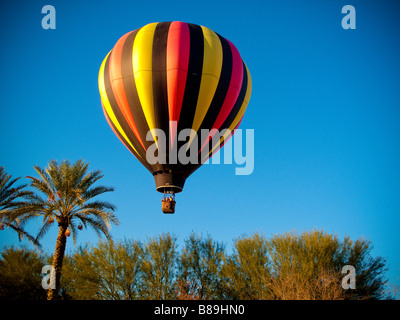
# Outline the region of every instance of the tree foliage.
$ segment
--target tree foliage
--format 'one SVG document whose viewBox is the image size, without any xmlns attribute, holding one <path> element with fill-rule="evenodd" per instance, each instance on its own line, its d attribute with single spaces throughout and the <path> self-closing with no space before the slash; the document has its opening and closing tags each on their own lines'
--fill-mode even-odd
<svg viewBox="0 0 400 320">
<path fill-rule="evenodd" d="M 140 242 L 127 240 L 116 242 L 111 240 L 107 241 L 99 241 L 98 245 L 91 247 L 89 246 L 79 247 L 73 256 L 67 256 L 62 283 L 62 287 L 74 299 L 109 300 L 124 300 L 137 299 L 140 295 L 140 291 L 142 279 L 142 269 L 143 247 Z"/>
<path fill-rule="evenodd" d="M 175 275 L 177 259 L 176 241 L 176 237 L 168 233 L 166 233 L 149 239 L 144 247 L 143 264 L 142 263 L 143 284 L 142 297 L 145 299 L 175 299 Z"/>
<path fill-rule="evenodd" d="M 386 262 L 382 257 L 373 258 L 370 253 L 372 249 L 372 243 L 361 238 L 355 241 L 346 236 L 341 242 L 336 235 L 332 235 L 322 231 L 314 230 L 309 232 L 304 232 L 299 235 L 292 232 L 274 236 L 268 242 L 268 249 L 271 260 L 271 266 L 272 278 L 276 284 L 281 282 L 281 286 L 288 282 L 292 286 L 291 293 L 288 299 L 326 299 L 335 298 L 358 299 L 381 298 L 380 290 L 384 282 L 383 274 L 386 270 L 385 266 Z M 341 286 L 342 269 L 346 264 L 354 267 L 356 271 L 356 290 L 344 290 L 341 295 L 335 294 L 331 296 L 325 294 L 326 287 L 320 283 L 335 284 L 336 288 Z M 286 299 L 286 295 L 276 295 L 280 299 Z"/>
<path fill-rule="evenodd" d="M 224 266 L 222 272 L 224 287 L 224 294 L 227 299 L 248 299 L 252 300 L 259 299 L 271 299 L 270 284 L 270 258 L 268 254 L 267 240 L 261 234 L 255 234 L 251 236 L 243 236 L 235 239 L 233 253 L 226 257 Z"/>
<path fill-rule="evenodd" d="M 264 299 L 295 300 L 378 299 L 384 298 L 383 293 L 385 283 L 386 261 L 380 257 L 373 257 L 371 253 L 372 247 L 371 242 L 363 239 L 351 240 L 348 236 L 341 240 L 336 236 L 322 231 L 314 230 L 297 234 L 293 232 L 277 235 L 267 238 L 261 234 L 243 235 L 234 239 L 232 253 L 228 253 L 225 245 L 207 236 L 191 233 L 184 241 L 182 248 L 178 248 L 176 236 L 166 233 L 149 238 L 143 243 L 136 240 L 103 240 L 94 245 L 82 245 L 65 258 L 61 286 L 63 299 L 96 299 L 103 300 L 148 299 Z M 9 273 L 17 263 L 26 266 L 35 264 L 31 259 L 38 259 L 35 265 L 45 262 L 27 252 L 18 254 L 7 249 L 3 253 L 3 258 L 0 262 L 0 279 L 11 279 L 15 277 L 22 277 L 21 273 L 30 273 L 29 268 L 22 268 L 19 274 Z M 356 289 L 344 290 L 341 284 L 344 275 L 341 271 L 344 265 L 353 265 L 356 271 Z M 2 298 L 20 297 L 24 284 L 28 288 L 31 280 L 21 284 L 19 291 L 0 291 Z M 24 277 L 32 280 L 40 290 L 39 267 L 36 267 L 35 276 Z M 19 258 L 9 259 L 10 254 Z"/>
<path fill-rule="evenodd" d="M 185 296 L 187 300 L 193 298 L 200 299 L 218 299 L 221 295 L 221 282 L 220 275 L 225 255 L 225 246 L 221 243 L 212 240 L 210 236 L 204 237 L 198 234 L 192 233 L 185 241 L 185 245 L 181 253 L 179 261 L 178 280 L 179 287 L 178 290 L 178 298 L 183 299 Z"/>
<path fill-rule="evenodd" d="M 10 248 L 4 248 L 1 253 L 0 266 L 0 300 L 8 299 L 17 300 L 42 300 L 46 298 L 47 293 L 41 286 L 42 277 L 41 272 L 42 268 L 46 263 L 46 256 L 40 256 L 37 252 L 22 248 L 8 247 Z"/>
</svg>

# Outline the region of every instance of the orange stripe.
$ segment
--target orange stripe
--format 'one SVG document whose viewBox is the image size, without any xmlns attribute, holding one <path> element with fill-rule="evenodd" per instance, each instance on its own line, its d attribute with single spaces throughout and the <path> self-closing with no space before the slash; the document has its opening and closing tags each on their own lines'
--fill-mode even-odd
<svg viewBox="0 0 400 320">
<path fill-rule="evenodd" d="M 129 103 L 127 99 L 122 77 L 122 50 L 126 39 L 130 33 L 127 33 L 118 40 L 113 49 L 110 55 L 109 69 L 109 73 L 112 91 L 117 102 L 119 108 L 132 131 L 145 151 L 146 149 L 140 135 L 130 110 Z"/>
</svg>

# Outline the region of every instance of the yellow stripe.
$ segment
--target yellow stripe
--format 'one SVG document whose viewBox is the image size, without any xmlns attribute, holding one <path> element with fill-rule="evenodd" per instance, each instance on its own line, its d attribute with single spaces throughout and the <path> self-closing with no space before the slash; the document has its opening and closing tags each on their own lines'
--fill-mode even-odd
<svg viewBox="0 0 400 320">
<path fill-rule="evenodd" d="M 247 73 L 247 79 L 248 79 L 246 92 L 244 100 L 241 107 L 240 108 L 238 113 L 230 126 L 228 131 L 221 137 L 220 142 L 220 143 L 215 145 L 209 153 L 208 156 L 210 156 L 215 149 L 227 138 L 230 132 L 232 132 L 237 125 L 243 117 L 244 114 L 246 110 L 250 99 L 252 88 L 252 83 L 250 74 L 248 69 L 246 65 L 245 64 L 245 69 Z M 206 156 L 202 161 L 204 161 L 208 157 Z"/>
<path fill-rule="evenodd" d="M 153 40 L 156 27 L 158 23 L 151 23 L 141 28 L 135 38 L 132 51 L 132 58 L 134 73 L 134 77 L 138 95 L 143 111 L 145 117 L 150 130 L 155 129 L 155 124 L 154 103 L 153 96 L 152 73 L 152 58 Z M 154 133 L 153 138 L 155 139 Z"/>
<path fill-rule="evenodd" d="M 203 26 L 200 27 L 203 29 L 204 45 L 203 66 L 198 98 L 193 121 L 192 128 L 193 130 L 187 145 L 189 147 L 195 136 L 194 132 L 198 131 L 205 116 L 209 108 L 218 85 L 222 67 L 223 53 L 221 43 L 216 33 L 210 29 Z"/>
<path fill-rule="evenodd" d="M 118 131 L 124 138 L 129 144 L 139 157 L 140 157 L 139 153 L 137 151 L 131 143 L 124 131 L 120 125 L 113 111 L 108 98 L 105 86 L 104 79 L 104 71 L 106 62 L 108 57 L 111 52 L 111 50 L 107 55 L 105 59 L 103 61 L 100 68 L 98 80 L 99 89 L 102 103 L 104 107 L 105 111 L 112 122 Z"/>
<path fill-rule="evenodd" d="M 216 33 L 208 28 L 201 26 L 204 37 L 204 46 L 203 67 L 201 81 L 198 98 L 195 114 L 192 126 L 192 129 L 197 132 L 209 108 L 218 85 L 222 66 L 223 55 L 221 43 Z"/>
</svg>

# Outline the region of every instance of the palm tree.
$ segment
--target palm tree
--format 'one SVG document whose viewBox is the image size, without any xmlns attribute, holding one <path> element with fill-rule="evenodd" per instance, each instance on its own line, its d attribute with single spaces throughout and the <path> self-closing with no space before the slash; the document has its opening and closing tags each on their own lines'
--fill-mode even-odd
<svg viewBox="0 0 400 320">
<path fill-rule="evenodd" d="M 0 167 L 0 230 L 3 230 L 5 226 L 10 228 L 18 233 L 19 240 L 22 240 L 24 236 L 30 240 L 36 247 L 40 247 L 39 242 L 31 235 L 22 228 L 26 220 L 17 218 L 14 218 L 15 214 L 24 206 L 25 202 L 21 200 L 31 194 L 31 191 L 25 190 L 26 184 L 17 186 L 13 185 L 21 178 L 10 179 L 13 177 L 7 173 L 4 167 Z"/>
<path fill-rule="evenodd" d="M 53 266 L 55 270 L 55 289 L 49 289 L 48 294 L 48 300 L 57 299 L 60 286 L 61 273 L 67 238 L 72 234 L 75 245 L 76 241 L 77 229 L 82 230 L 83 226 L 86 228 L 90 226 L 96 231 L 98 235 L 104 234 L 108 240 L 111 238 L 109 231 L 111 224 L 118 224 L 118 219 L 114 213 L 116 209 L 114 205 L 108 202 L 95 200 L 92 199 L 104 193 L 113 191 L 114 189 L 110 187 L 100 186 L 92 187 L 96 182 L 103 177 L 100 171 L 87 172 L 88 164 L 81 159 L 72 164 L 64 159 L 60 165 L 57 161 L 51 160 L 45 170 L 35 165 L 34 169 L 39 174 L 39 178 L 28 176 L 31 181 L 30 186 L 36 191 L 28 196 L 28 202 L 25 207 L 24 217 L 27 219 L 34 217 L 41 216 L 43 220 L 41 228 L 36 239 L 42 238 L 56 219 L 59 230 L 53 260 Z"/>
</svg>

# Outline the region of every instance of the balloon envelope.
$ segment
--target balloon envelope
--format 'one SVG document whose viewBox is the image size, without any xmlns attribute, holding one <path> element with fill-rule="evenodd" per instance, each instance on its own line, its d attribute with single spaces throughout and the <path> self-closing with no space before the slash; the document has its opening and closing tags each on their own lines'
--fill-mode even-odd
<svg viewBox="0 0 400 320">
<path fill-rule="evenodd" d="M 178 192 L 182 191 L 186 178 L 192 173 L 224 144 L 241 122 L 250 98 L 251 90 L 251 80 L 249 72 L 236 47 L 228 40 L 206 27 L 178 21 L 172 22 L 152 23 L 126 34 L 120 38 L 101 64 L 98 81 L 103 111 L 110 126 L 118 137 L 129 150 L 154 176 L 157 190 L 161 192 L 169 191 Z M 149 154 L 153 154 L 159 161 L 149 160 Z M 220 135 L 212 139 L 217 129 Z M 164 133 L 164 139 L 160 133 Z"/>
</svg>

